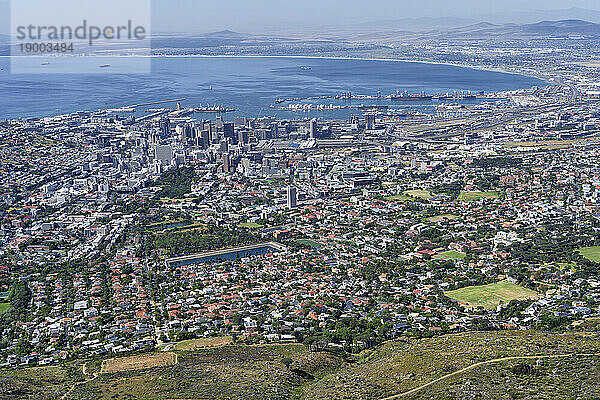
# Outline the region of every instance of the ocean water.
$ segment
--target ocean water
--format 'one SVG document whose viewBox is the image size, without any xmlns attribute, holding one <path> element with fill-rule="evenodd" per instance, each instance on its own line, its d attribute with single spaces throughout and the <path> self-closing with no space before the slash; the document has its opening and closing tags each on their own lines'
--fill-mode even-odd
<svg viewBox="0 0 600 400">
<path fill-rule="evenodd" d="M 357 111 L 348 110 L 303 112 L 275 111 L 270 107 L 277 98 L 298 98 L 341 94 L 350 90 L 353 94 L 376 95 L 379 90 L 383 96 L 398 91 L 437 93 L 451 93 L 455 91 L 487 92 L 543 86 L 544 82 L 533 77 L 445 65 L 395 61 L 270 57 L 173 57 L 151 58 L 151 74 L 120 74 L 114 67 L 101 69 L 91 74 L 76 74 L 58 73 L 66 69 L 57 67 L 58 61 L 53 59 L 40 59 L 41 74 L 11 74 L 9 57 L 0 58 L 0 113 L 0 119 L 49 116 L 68 112 L 97 110 L 176 98 L 186 98 L 181 102 L 183 107 L 196 107 L 202 105 L 220 105 L 239 110 L 225 115 L 225 120 L 240 115 L 255 117 L 269 115 L 291 118 L 305 117 L 346 118 Z M 106 63 L 111 64 L 111 59 L 89 57 L 86 62 L 99 66 Z M 303 101 L 315 104 L 343 104 L 341 100 L 326 99 Z M 375 104 L 384 100 L 360 100 L 365 104 Z M 42 66 L 42 61 L 49 61 L 50 65 Z M 163 107 L 158 105 L 149 108 Z"/>
</svg>

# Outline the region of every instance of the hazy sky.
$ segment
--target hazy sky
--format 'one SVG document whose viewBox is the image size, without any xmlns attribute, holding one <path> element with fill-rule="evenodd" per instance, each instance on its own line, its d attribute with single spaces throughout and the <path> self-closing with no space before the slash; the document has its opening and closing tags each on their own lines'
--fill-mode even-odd
<svg viewBox="0 0 600 400">
<path fill-rule="evenodd" d="M 151 0 L 153 4 L 153 31 L 204 32 L 227 29 L 245 31 L 260 31 L 261 26 L 268 28 L 275 26 L 283 27 L 287 26 L 296 27 L 334 26 L 352 23 L 426 16 L 478 17 L 492 14 L 530 11 L 542 9 L 564 9 L 574 7 L 600 9 L 599 0 L 417 0 L 226 0 Z M 8 22 L 8 0 L 0 0 L 0 26 L 5 32 Z M 61 0 L 47 2 L 51 4 Z"/>
</svg>

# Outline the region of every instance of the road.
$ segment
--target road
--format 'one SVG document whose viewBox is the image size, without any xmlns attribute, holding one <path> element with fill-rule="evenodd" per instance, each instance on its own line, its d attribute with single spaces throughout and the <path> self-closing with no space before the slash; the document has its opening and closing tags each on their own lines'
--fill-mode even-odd
<svg viewBox="0 0 600 400">
<path fill-rule="evenodd" d="M 579 354 L 569 353 L 569 354 L 526 356 L 519 356 L 499 358 L 476 363 L 457 371 L 443 376 L 418 387 L 402 393 L 384 398 L 381 400 L 389 400 L 402 398 L 408 396 L 417 392 L 436 383 L 460 374 L 483 365 L 507 361 L 516 360 L 539 359 L 566 358 L 565 357 L 577 356 L 580 357 L 600 356 L 600 353 L 592 354 Z"/>
</svg>

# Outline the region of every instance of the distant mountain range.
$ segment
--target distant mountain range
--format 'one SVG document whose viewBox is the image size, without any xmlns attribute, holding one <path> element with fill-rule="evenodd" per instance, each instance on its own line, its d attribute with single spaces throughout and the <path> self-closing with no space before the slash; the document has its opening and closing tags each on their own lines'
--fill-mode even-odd
<svg viewBox="0 0 600 400">
<path fill-rule="evenodd" d="M 468 35 L 472 36 L 479 35 L 494 35 L 529 36 L 562 36 L 577 36 L 600 37 L 600 24 L 581 20 L 561 20 L 557 21 L 543 21 L 531 24 L 525 24 L 519 25 L 514 23 L 499 25 L 488 23 L 481 23 L 454 29 L 448 30 L 447 33 L 454 36 L 459 36 Z"/>
<path fill-rule="evenodd" d="M 520 24 L 533 24 L 542 21 L 573 20 L 583 20 L 591 22 L 600 23 L 600 11 L 575 7 L 566 9 L 550 10 L 539 10 L 527 12 L 497 13 L 477 16 L 473 18 L 483 21 L 488 21 L 497 24 L 505 24 L 509 23 Z"/>
<path fill-rule="evenodd" d="M 521 25 L 533 24 L 543 21 L 580 20 L 596 23 L 600 23 L 600 11 L 574 7 L 569 9 L 551 10 L 542 10 L 526 12 L 484 14 L 472 17 L 436 17 L 406 18 L 391 20 L 378 20 L 344 26 L 337 26 L 328 27 L 324 32 L 330 33 L 335 32 L 353 32 L 357 34 L 371 34 L 376 32 L 393 31 L 399 32 L 403 31 L 416 32 L 442 31 L 474 25 L 485 22 L 497 25 L 504 25 L 508 24 Z"/>
<path fill-rule="evenodd" d="M 516 24 L 512 23 L 499 25 L 486 22 L 481 22 L 465 26 L 447 29 L 437 29 L 425 32 L 411 32 L 403 30 L 393 31 L 384 31 L 362 35 L 356 35 L 352 39 L 356 41 L 390 41 L 406 39 L 433 38 L 442 36 L 448 40 L 457 39 L 482 39 L 498 37 L 509 38 L 579 37 L 594 38 L 600 38 L 600 24 L 587 21 L 569 19 L 571 20 L 543 21 L 531 24 Z"/>
<path fill-rule="evenodd" d="M 572 20 L 548 21 L 543 21 L 538 23 L 525 25 L 521 27 L 522 31 L 530 33 L 550 35 L 573 35 L 596 36 L 600 36 L 600 24 L 590 22 L 581 20 L 571 19 Z"/>
<path fill-rule="evenodd" d="M 478 22 L 468 19 L 443 18 L 427 19 L 408 19 L 382 21 L 371 28 L 371 33 L 363 26 L 367 32 L 360 29 L 330 33 L 303 35 L 269 35 L 247 34 L 228 30 L 199 34 L 181 34 L 169 33 L 152 36 L 152 47 L 156 49 L 212 49 L 218 54 L 223 47 L 233 47 L 249 49 L 255 48 L 259 53 L 261 48 L 277 45 L 292 45 L 300 49 L 304 46 L 338 43 L 366 42 L 381 43 L 405 40 L 434 39 L 455 40 L 484 39 L 514 39 L 571 37 L 600 38 L 600 24 L 581 19 L 549 20 L 527 24 L 518 24 L 514 23 L 498 24 L 487 22 Z M 0 33 L 0 49 L 6 54 L 10 37 Z M 422 27 L 429 26 L 428 30 L 416 32 L 414 30 L 418 25 Z M 466 25 L 454 26 L 456 24 L 466 22 Z"/>
<path fill-rule="evenodd" d="M 395 20 L 384 20 L 369 22 L 353 25 L 352 27 L 359 30 L 396 30 L 417 32 L 446 29 L 459 27 L 474 24 L 481 21 L 477 19 L 467 18 L 439 17 L 436 18 L 425 17 L 421 18 L 406 18 Z"/>
</svg>

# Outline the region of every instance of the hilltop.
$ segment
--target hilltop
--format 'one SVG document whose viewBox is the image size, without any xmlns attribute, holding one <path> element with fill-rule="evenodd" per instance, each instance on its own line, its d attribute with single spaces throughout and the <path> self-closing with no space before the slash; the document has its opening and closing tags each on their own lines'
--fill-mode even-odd
<svg viewBox="0 0 600 400">
<path fill-rule="evenodd" d="M 68 399 L 146 398 L 151 399 L 184 398 L 229 399 L 376 399 L 388 398 L 435 399 L 482 398 L 527 398 L 535 394 L 535 399 L 570 399 L 574 392 L 584 399 L 600 395 L 600 390 L 595 383 L 600 375 L 600 338 L 587 334 L 572 333 L 560 335 L 526 331 L 506 331 L 502 332 L 473 332 L 422 339 L 406 338 L 388 342 L 373 350 L 364 352 L 357 358 L 328 352 L 311 352 L 303 345 L 295 344 L 260 346 L 232 345 L 202 348 L 192 351 L 177 351 L 177 364 L 131 371 L 123 365 L 123 372 L 101 373 L 100 360 L 79 364 L 67 364 L 57 367 L 4 371 L 0 391 L 0 398 L 56 398 L 63 395 Z"/>
</svg>

